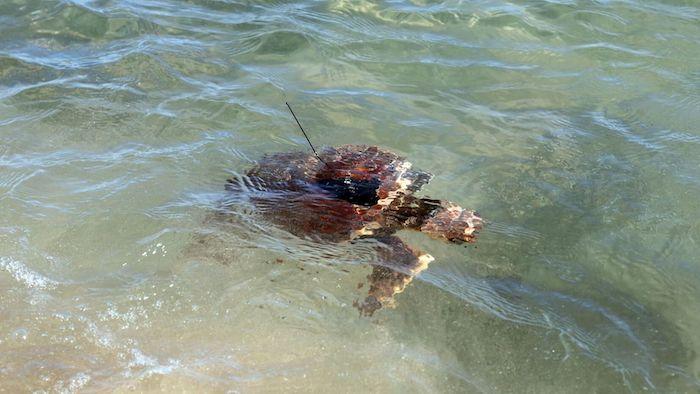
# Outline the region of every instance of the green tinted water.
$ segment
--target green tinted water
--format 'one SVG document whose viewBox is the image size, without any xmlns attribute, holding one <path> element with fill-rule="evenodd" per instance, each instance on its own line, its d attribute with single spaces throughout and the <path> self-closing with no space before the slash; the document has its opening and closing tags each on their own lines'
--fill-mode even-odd
<svg viewBox="0 0 700 394">
<path fill-rule="evenodd" d="M 333 2 L 135 1 L 15 1 L 0 3 L 0 385 L 6 391 L 199 391 L 620 392 L 624 391 L 697 392 L 700 388 L 700 131 L 700 8 L 695 1 Z M 407 156 L 414 165 L 437 175 L 423 191 L 480 211 L 490 221 L 475 250 L 445 245 L 413 233 L 402 236 L 437 259 L 398 299 L 397 309 L 382 310 L 373 319 L 359 318 L 351 303 L 366 293 L 356 287 L 370 271 L 346 246 L 325 254 L 250 215 L 245 226 L 216 226 L 206 219 L 222 197 L 225 179 L 250 167 L 263 153 L 307 148 L 283 102 L 290 101 L 317 145 L 376 144 Z"/>
</svg>

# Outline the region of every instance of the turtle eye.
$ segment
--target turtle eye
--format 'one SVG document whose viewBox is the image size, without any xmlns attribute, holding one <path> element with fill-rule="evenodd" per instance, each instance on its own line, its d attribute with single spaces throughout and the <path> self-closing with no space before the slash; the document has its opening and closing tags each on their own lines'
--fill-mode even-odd
<svg viewBox="0 0 700 394">
<path fill-rule="evenodd" d="M 362 180 L 356 180 L 349 178 L 342 178 L 340 179 L 327 179 L 319 180 L 318 183 L 323 189 L 332 194 L 337 198 L 347 201 L 354 204 L 365 206 L 372 206 L 377 204 L 379 199 L 377 192 L 381 183 L 378 179 Z"/>
</svg>

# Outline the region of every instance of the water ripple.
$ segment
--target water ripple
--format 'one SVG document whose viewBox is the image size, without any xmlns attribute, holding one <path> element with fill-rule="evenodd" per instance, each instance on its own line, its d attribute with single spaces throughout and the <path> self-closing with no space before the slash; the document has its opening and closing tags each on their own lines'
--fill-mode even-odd
<svg viewBox="0 0 700 394">
<path fill-rule="evenodd" d="M 0 296 L 0 309 L 10 334 L 0 334 L 0 377 L 11 391 L 130 389 L 203 390 L 285 387 L 292 391 L 329 391 L 320 381 L 352 391 L 396 391 L 408 381 L 425 392 L 549 390 L 556 385 L 576 391 L 697 391 L 698 334 L 698 203 L 700 159 L 698 41 L 699 7 L 692 1 L 399 1 L 335 0 L 327 2 L 176 0 L 23 0 L 0 4 L 0 269 L 6 289 Z M 223 191 L 227 176 L 250 183 L 243 173 L 266 153 L 307 148 L 283 102 L 292 101 L 313 142 L 320 146 L 362 142 L 380 145 L 409 156 L 418 166 L 439 174 L 425 192 L 475 206 L 491 221 L 477 249 L 458 249 L 402 234 L 444 258 L 415 281 L 395 308 L 368 322 L 347 311 L 370 264 L 379 262 L 372 240 L 338 244 L 288 233 L 263 219 L 277 212 L 289 196 L 246 193 L 234 199 Z M 455 328 L 495 321 L 520 331 L 511 338 L 480 337 L 462 348 L 445 339 Z M 520 342 L 522 332 L 558 350 L 554 363 Z M 405 320 L 425 315 L 411 336 Z M 440 308 L 431 309 L 428 294 L 439 294 Z M 538 367 L 551 373 L 539 380 Z M 466 315 L 464 304 L 480 312 Z"/>
</svg>

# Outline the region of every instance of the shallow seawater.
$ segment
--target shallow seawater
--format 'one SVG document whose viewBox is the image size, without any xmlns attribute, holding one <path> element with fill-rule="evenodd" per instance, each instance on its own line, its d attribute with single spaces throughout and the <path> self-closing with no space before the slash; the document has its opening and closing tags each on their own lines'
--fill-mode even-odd
<svg viewBox="0 0 700 394">
<path fill-rule="evenodd" d="M 9 1 L 0 2 L 0 392 L 150 391 L 529 392 L 699 392 L 700 379 L 700 5 L 692 0 L 560 1 L 398 1 L 258 2 L 219 0 L 89 0 Z M 225 179 L 244 172 L 266 153 L 308 149 L 283 102 L 290 101 L 316 145 L 375 144 L 397 152 L 436 177 L 421 192 L 476 209 L 489 221 L 477 244 L 464 249 L 405 231 L 403 239 L 437 258 L 397 299 L 397 306 L 363 318 L 351 304 L 366 294 L 359 286 L 371 270 L 353 245 L 325 245 L 292 235 L 245 210 L 225 226 L 210 219 L 225 197 Z"/>
</svg>

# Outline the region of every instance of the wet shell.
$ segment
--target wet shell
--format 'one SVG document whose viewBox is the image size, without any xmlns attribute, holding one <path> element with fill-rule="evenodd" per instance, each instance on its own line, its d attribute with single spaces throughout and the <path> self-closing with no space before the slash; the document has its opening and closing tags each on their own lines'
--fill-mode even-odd
<svg viewBox="0 0 700 394">
<path fill-rule="evenodd" d="M 425 172 L 412 170 L 410 162 L 392 152 L 374 146 L 356 145 L 347 145 L 334 148 L 328 148 L 322 152 L 321 158 L 328 164 L 321 167 L 315 176 L 315 180 L 323 189 L 335 194 L 340 198 L 364 206 L 374 206 L 379 209 L 388 206 L 397 196 L 411 194 L 417 191 L 432 178 L 431 174 Z"/>
</svg>

